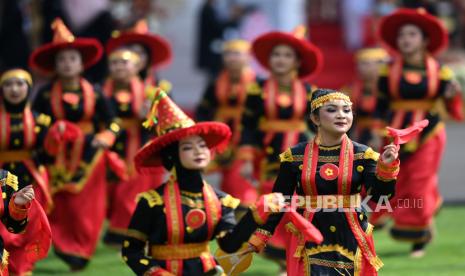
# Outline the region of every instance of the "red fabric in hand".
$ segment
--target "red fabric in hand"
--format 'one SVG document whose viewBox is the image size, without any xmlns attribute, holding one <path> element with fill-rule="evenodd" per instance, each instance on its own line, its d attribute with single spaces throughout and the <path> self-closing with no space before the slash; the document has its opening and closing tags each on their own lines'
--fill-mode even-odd
<svg viewBox="0 0 465 276">
<path fill-rule="evenodd" d="M 290 213 L 288 214 L 292 222 L 296 227 L 303 235 L 306 241 L 316 242 L 314 243 L 321 244 L 323 241 L 323 237 L 320 231 L 310 222 L 301 215 L 294 210 L 291 209 Z"/>
<path fill-rule="evenodd" d="M 386 127 L 386 128 L 388 132 L 388 137 L 392 137 L 394 141 L 393 142 L 397 145 L 404 144 L 408 142 L 417 136 L 429 123 L 429 121 L 425 119 L 426 120 L 418 121 L 420 122 L 415 122 L 412 126 L 404 129 L 397 129 L 389 127 Z"/>
</svg>

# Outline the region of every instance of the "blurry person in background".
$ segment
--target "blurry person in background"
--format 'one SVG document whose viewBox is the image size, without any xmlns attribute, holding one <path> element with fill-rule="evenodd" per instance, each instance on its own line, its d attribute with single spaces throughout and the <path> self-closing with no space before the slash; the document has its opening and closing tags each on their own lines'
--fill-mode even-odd
<svg viewBox="0 0 465 276">
<path fill-rule="evenodd" d="M 104 95 L 111 101 L 112 105 L 115 109 L 115 114 L 120 120 L 121 131 L 113 146 L 112 151 L 116 152 L 120 158 L 124 160 L 127 172 L 127 179 L 122 180 L 116 175 L 109 171 L 108 182 L 108 208 L 107 217 L 109 220 L 109 225 L 106 233 L 104 237 L 104 242 L 108 245 L 121 246 L 131 216 L 136 206 L 136 196 L 140 193 L 150 189 L 156 182 L 160 182 L 162 174 L 143 175 L 136 172 L 133 159 L 138 149 L 140 148 L 149 140 L 150 134 L 146 129 L 142 127 L 142 122 L 146 115 L 146 111 L 143 106 L 147 100 L 144 83 L 138 75 L 139 70 L 140 58 L 136 53 L 125 48 L 118 48 L 109 53 L 109 68 L 110 74 L 103 87 Z"/>
<path fill-rule="evenodd" d="M 70 28 L 72 32 L 78 36 L 95 38 L 103 44 L 111 37 L 111 33 L 115 28 L 115 21 L 110 12 L 111 0 L 94 0 L 90 1 L 74 0 L 49 0 L 45 1 L 41 1 L 41 12 L 43 19 L 42 39 L 43 43 L 51 41 L 54 35 L 49 27 L 57 17 L 62 18 L 66 25 Z M 107 74 L 107 67 L 106 60 L 102 59 L 84 73 L 86 78 L 92 83 L 101 82 Z"/>
<path fill-rule="evenodd" d="M 318 72 L 323 64 L 323 59 L 320 49 L 305 38 L 305 28 L 301 25 L 291 33 L 281 32 L 270 32 L 258 37 L 252 44 L 252 52 L 261 65 L 270 71 L 269 79 L 259 81 L 255 84 L 249 86 L 245 108 L 242 118 L 242 129 L 240 145 L 237 158 L 242 161 L 241 174 L 248 179 L 256 178 L 259 182 L 258 194 L 265 194 L 270 192 L 279 170 L 279 153 L 300 142 L 307 141 L 310 137 L 309 123 L 305 118 L 308 111 L 312 92 L 316 87 L 303 80 Z M 263 253 L 279 263 L 283 272 L 285 268 L 285 252 L 284 227 L 279 227 Z"/>
<path fill-rule="evenodd" d="M 357 76 L 353 83 L 342 89 L 343 92 L 349 95 L 353 103 L 352 109 L 357 116 L 350 132 L 350 138 L 363 144 L 368 144 L 371 139 L 373 125 L 382 122 L 373 120 L 373 116 L 376 106 L 377 92 L 377 84 L 379 69 L 382 64 L 388 62 L 389 57 L 387 52 L 381 48 L 365 48 L 356 52 L 355 56 L 357 68 Z"/>
<path fill-rule="evenodd" d="M 172 51 L 170 43 L 167 40 L 160 36 L 152 33 L 149 30 L 146 20 L 140 19 L 132 28 L 121 31 L 115 31 L 112 37 L 108 42 L 106 46 L 106 52 L 109 53 L 119 48 L 127 48 L 139 55 L 138 70 L 139 77 L 144 81 L 145 88 L 149 94 L 149 98 L 153 97 L 154 90 L 153 87 L 158 86 L 168 93 L 171 92 L 171 83 L 166 80 L 157 78 L 157 71 L 164 66 L 168 65 L 172 59 Z"/>
<path fill-rule="evenodd" d="M 27 71 L 20 69 L 11 69 L 2 74 L 0 80 L 0 169 L 9 171 L 18 177 L 19 181 L 16 185 L 18 189 L 31 188 L 34 192 L 36 200 L 32 201 L 30 205 L 28 220 L 24 233 L 20 235 L 12 233 L 5 225 L 0 225 L 0 235 L 3 239 L 4 245 L 9 254 L 8 271 L 14 275 L 27 275 L 33 271 L 36 262 L 47 257 L 51 244 L 51 229 L 46 214 L 51 208 L 53 204 L 51 198 L 47 173 L 44 165 L 50 162 L 51 158 L 45 151 L 43 146 L 47 138 L 48 131 L 51 126 L 51 118 L 47 115 L 32 111 L 29 98 L 32 88 L 32 77 Z M 37 249 L 28 251 L 29 248 Z"/>
<path fill-rule="evenodd" d="M 224 67 L 217 79 L 209 83 L 204 93 L 201 101 L 196 110 L 196 121 L 219 121 L 228 124 L 232 131 L 232 138 L 229 146 L 223 154 L 217 155 L 210 165 L 210 171 L 220 171 L 222 175 L 221 189 L 225 192 L 241 200 L 241 207 L 235 210 L 239 212 L 255 201 L 257 196 L 256 191 L 248 179 L 243 178 L 240 174 L 241 162 L 236 160 L 236 156 L 237 147 L 241 137 L 241 120 L 249 86 L 256 83 L 256 79 L 254 71 L 249 67 L 250 57 L 250 43 L 244 40 L 235 39 L 227 41 L 223 45 L 223 61 Z"/>
<path fill-rule="evenodd" d="M 433 239 L 434 216 L 442 204 L 442 198 L 439 192 L 438 174 L 446 141 L 445 126 L 435 107 L 439 100 L 444 101 L 451 117 L 457 120 L 463 120 L 462 100 L 458 85 L 450 68 L 439 63 L 434 56 L 448 46 L 448 36 L 442 22 L 423 9 L 407 9 L 403 8 L 381 19 L 379 27 L 380 38 L 383 45 L 396 56 L 392 63 L 381 67 L 378 82 L 378 100 L 375 117 L 383 119 L 386 124 L 394 128 L 403 128 L 427 118 L 429 124 L 422 133 L 401 147 L 399 152 L 401 161 L 400 171 L 396 188 L 396 196 L 392 199 L 394 211 L 390 213 L 374 213 L 370 219 L 371 223 L 377 226 L 382 226 L 388 217 L 392 217 L 394 221 L 391 231 L 392 238 L 412 243 L 411 257 L 422 257 L 425 253 L 425 247 Z M 407 201 L 415 206 L 396 206 L 403 201 Z M 374 125 L 372 131 L 377 131 Z"/>
<path fill-rule="evenodd" d="M 41 73 L 54 76 L 52 82 L 40 89 L 33 103 L 33 109 L 51 117 L 53 122 L 59 122 L 58 127 L 51 129 L 53 137 L 66 137 L 67 140 L 48 144 L 48 151 L 55 153 L 55 162 L 48 167 L 54 206 L 49 218 L 53 234 L 53 243 L 56 254 L 74 271 L 84 269 L 96 249 L 102 225 L 105 218 L 106 204 L 105 167 L 107 160 L 107 149 L 111 148 L 120 130 L 120 126 L 116 123 L 114 113 L 110 103 L 99 90 L 82 77 L 83 71 L 96 63 L 101 57 L 103 48 L 97 40 L 89 38 L 75 38 L 59 18 L 51 25 L 55 33 L 53 41 L 38 48 L 30 56 L 30 66 Z"/>
</svg>

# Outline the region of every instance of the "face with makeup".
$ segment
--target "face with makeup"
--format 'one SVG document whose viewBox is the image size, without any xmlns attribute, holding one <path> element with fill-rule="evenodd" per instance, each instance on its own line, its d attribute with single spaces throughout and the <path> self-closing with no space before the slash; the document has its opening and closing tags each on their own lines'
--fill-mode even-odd
<svg viewBox="0 0 465 276">
<path fill-rule="evenodd" d="M 406 56 L 407 55 L 411 55 L 416 53 L 419 51 L 425 51 L 428 41 L 419 27 L 415 25 L 411 24 L 407 24 L 402 26 L 399 30 L 397 37 L 397 44 L 398 48 L 402 55 Z"/>
<path fill-rule="evenodd" d="M 55 66 L 56 72 L 59 78 L 68 79 L 74 78 L 80 75 L 83 71 L 83 66 L 82 57 L 79 51 L 75 49 L 65 49 L 58 52 L 55 58 Z"/>
<path fill-rule="evenodd" d="M 361 60 L 357 61 L 357 68 L 358 74 L 361 80 L 364 81 L 373 81 L 377 79 L 380 66 L 384 63 L 383 62 L 382 60 L 370 59 L 364 59 L 366 60 Z"/>
<path fill-rule="evenodd" d="M 211 160 L 211 153 L 205 141 L 202 137 L 195 135 L 181 139 L 179 142 L 179 154 L 180 162 L 183 167 L 187 169 L 194 170 L 201 170 L 207 167 Z"/>
<path fill-rule="evenodd" d="M 318 126 L 318 132 L 326 134 L 333 136 L 338 136 L 347 133 L 352 125 L 353 119 L 353 115 L 351 107 L 346 101 L 340 100 L 334 100 L 327 102 L 317 110 L 317 114 L 311 113 L 311 119 L 314 124 Z"/>
<path fill-rule="evenodd" d="M 2 89 L 4 100 L 11 104 L 15 105 L 20 103 L 27 99 L 28 92 L 29 88 L 27 82 L 23 79 L 14 77 L 4 81 L 1 87 Z"/>
<path fill-rule="evenodd" d="M 270 55 L 269 63 L 272 73 L 279 76 L 288 74 L 295 70 L 297 70 L 300 65 L 300 62 L 296 52 L 292 47 L 282 44 L 284 45 L 278 45 L 274 47 Z"/>
</svg>

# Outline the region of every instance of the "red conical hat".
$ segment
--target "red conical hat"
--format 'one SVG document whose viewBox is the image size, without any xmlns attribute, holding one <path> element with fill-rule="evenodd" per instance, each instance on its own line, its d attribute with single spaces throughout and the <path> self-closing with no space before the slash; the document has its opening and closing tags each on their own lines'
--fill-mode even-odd
<svg viewBox="0 0 465 276">
<path fill-rule="evenodd" d="M 424 9 L 421 8 L 417 9 L 399 8 L 393 13 L 382 18 L 379 24 L 378 33 L 379 38 L 386 48 L 394 52 L 398 52 L 397 45 L 397 38 L 399 30 L 404 24 L 412 24 L 418 26 L 423 32 L 427 34 L 429 41 L 427 48 L 430 53 L 437 54 L 442 50 L 448 46 L 448 33 L 441 21 L 434 16 L 430 14 Z"/>
<path fill-rule="evenodd" d="M 51 28 L 54 30 L 54 36 L 52 42 L 45 44 L 33 51 L 30 57 L 29 62 L 30 67 L 42 73 L 47 74 L 53 73 L 55 70 L 55 55 L 61 50 L 70 48 L 78 50 L 81 54 L 84 68 L 87 69 L 99 61 L 103 53 L 103 48 L 98 40 L 91 38 L 75 38 L 59 17 L 52 22 Z"/>
<path fill-rule="evenodd" d="M 229 128 L 226 124 L 218 122 L 206 122 L 196 123 L 181 110 L 167 95 L 163 90 L 159 89 L 155 94 L 153 104 L 147 120 L 144 124 L 145 127 L 154 127 L 155 131 L 156 137 L 149 142 L 142 148 L 138 152 L 135 157 L 135 165 L 138 171 L 141 171 L 162 165 L 161 160 L 160 151 L 167 146 L 181 139 L 189 136 L 198 135 L 202 137 L 206 142 L 209 148 L 218 151 L 223 150 L 227 145 L 231 136 L 231 132 Z"/>
<path fill-rule="evenodd" d="M 270 70 L 269 62 L 270 54 L 275 46 L 283 44 L 291 46 L 297 52 L 301 62 L 298 73 L 299 77 L 302 78 L 309 77 L 310 75 L 318 73 L 321 69 L 323 65 L 323 56 L 319 48 L 306 39 L 305 38 L 305 27 L 299 26 L 292 33 L 276 32 L 270 32 L 256 38 L 252 46 L 252 50 L 254 55 L 260 64 Z"/>
<path fill-rule="evenodd" d="M 150 64 L 158 67 L 169 64 L 172 58 L 172 53 L 170 43 L 160 36 L 153 34 L 149 33 L 149 29 L 145 20 L 139 20 L 134 27 L 126 31 L 122 32 L 117 31 L 114 36 L 107 42 L 106 47 L 106 52 L 109 53 L 118 48 L 125 46 L 129 44 L 141 44 L 146 47 L 150 50 L 150 58 L 151 56 Z"/>
</svg>

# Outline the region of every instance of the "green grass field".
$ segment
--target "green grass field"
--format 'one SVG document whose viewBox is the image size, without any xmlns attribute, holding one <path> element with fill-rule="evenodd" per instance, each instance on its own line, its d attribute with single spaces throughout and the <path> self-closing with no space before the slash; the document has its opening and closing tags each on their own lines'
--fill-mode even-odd
<svg viewBox="0 0 465 276">
<path fill-rule="evenodd" d="M 437 234 L 433 242 L 427 249 L 427 255 L 421 259 L 412 259 L 408 257 L 410 246 L 407 244 L 397 242 L 390 239 L 386 231 L 379 231 L 375 233 L 375 244 L 378 252 L 385 265 L 380 271 L 379 275 L 420 275 L 424 276 L 433 275 L 443 275 L 447 276 L 460 275 L 465 275 L 465 207 L 461 206 L 459 207 L 445 207 L 439 215 L 436 222 Z M 48 258 L 38 263 L 34 275 L 58 275 L 91 276 L 112 275 L 116 276 L 133 275 L 129 268 L 125 266 L 121 259 L 117 250 L 106 247 L 103 245 L 99 245 L 94 257 L 87 269 L 83 272 L 77 273 L 70 273 L 65 265 L 51 253 Z M 258 256 L 255 256 L 253 264 L 244 275 L 277 275 L 278 269 L 277 265 Z"/>
</svg>

